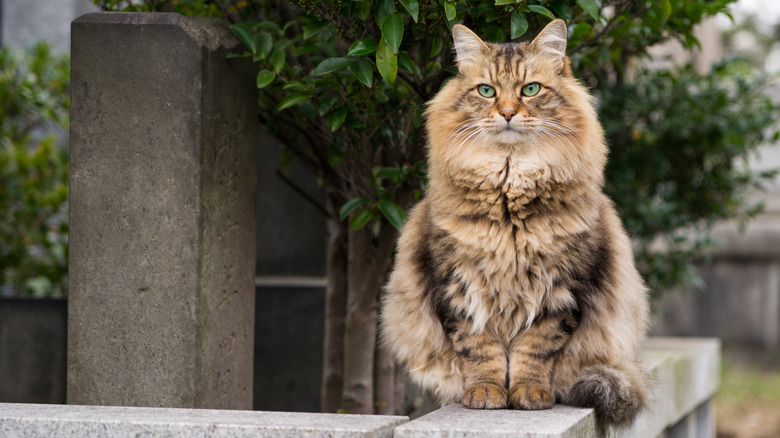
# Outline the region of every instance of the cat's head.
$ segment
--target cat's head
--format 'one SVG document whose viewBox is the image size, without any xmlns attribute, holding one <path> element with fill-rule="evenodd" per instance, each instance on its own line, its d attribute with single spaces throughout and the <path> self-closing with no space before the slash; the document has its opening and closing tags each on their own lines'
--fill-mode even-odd
<svg viewBox="0 0 780 438">
<path fill-rule="evenodd" d="M 566 55 L 567 30 L 563 20 L 555 20 L 546 26 L 533 41 L 516 44 L 487 44 L 465 26 L 455 25 L 452 30 L 459 73 L 429 102 L 426 112 L 427 127 L 430 139 L 430 155 L 433 160 L 441 159 L 467 165 L 477 165 L 479 160 L 504 157 L 508 154 L 539 161 L 552 170 L 570 178 L 575 173 L 587 172 L 601 174 L 606 157 L 603 135 L 587 90 L 572 75 Z"/>
</svg>

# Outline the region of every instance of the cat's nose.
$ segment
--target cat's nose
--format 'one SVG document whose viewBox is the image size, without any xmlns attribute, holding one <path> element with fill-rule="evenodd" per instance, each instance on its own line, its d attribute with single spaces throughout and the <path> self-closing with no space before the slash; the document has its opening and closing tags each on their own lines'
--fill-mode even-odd
<svg viewBox="0 0 780 438">
<path fill-rule="evenodd" d="M 513 116 L 517 114 L 517 112 L 514 108 L 510 107 L 500 110 L 499 112 L 505 119 L 505 120 L 509 121 L 511 120 Z"/>
</svg>

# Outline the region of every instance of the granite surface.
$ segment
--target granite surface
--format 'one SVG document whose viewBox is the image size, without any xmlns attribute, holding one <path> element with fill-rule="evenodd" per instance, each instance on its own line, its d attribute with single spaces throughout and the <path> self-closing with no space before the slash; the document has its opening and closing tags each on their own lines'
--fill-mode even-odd
<svg viewBox="0 0 780 438">
<path fill-rule="evenodd" d="M 58 405 L 20 404 L 0 403 L 0 437 L 6 438 L 67 437 L 85 436 L 94 437 L 237 437 L 305 437 L 309 438 L 330 437 L 392 437 L 394 427 L 408 421 L 407 417 L 304 413 L 187 409 Z"/>
<path fill-rule="evenodd" d="M 503 409 L 497 410 L 473 410 L 465 408 L 459 404 L 452 404 L 396 428 L 395 438 L 431 438 L 435 437 L 464 438 L 478 437 L 499 438 L 576 437 L 596 437 L 595 416 L 592 409 L 575 408 L 556 404 L 551 410 L 531 411 L 523 411 Z"/>
</svg>

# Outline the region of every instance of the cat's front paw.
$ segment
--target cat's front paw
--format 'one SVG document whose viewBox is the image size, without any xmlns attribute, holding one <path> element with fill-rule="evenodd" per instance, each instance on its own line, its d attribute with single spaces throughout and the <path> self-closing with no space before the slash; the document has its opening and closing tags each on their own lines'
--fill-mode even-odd
<svg viewBox="0 0 780 438">
<path fill-rule="evenodd" d="M 511 386 L 509 393 L 509 403 L 512 408 L 526 410 L 538 410 L 551 408 L 553 404 L 553 400 L 549 388 L 537 384 L 529 383 L 521 383 Z"/>
<path fill-rule="evenodd" d="M 462 403 L 465 407 L 473 409 L 499 409 L 507 407 L 507 392 L 504 387 L 491 383 L 478 383 L 467 388 L 462 398 Z"/>
</svg>

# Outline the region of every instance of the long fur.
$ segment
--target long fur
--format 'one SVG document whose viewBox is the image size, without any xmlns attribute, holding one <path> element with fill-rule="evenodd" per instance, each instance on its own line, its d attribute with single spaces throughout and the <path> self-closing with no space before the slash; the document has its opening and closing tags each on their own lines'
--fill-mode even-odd
<svg viewBox="0 0 780 438">
<path fill-rule="evenodd" d="M 649 379 L 635 356 L 645 336 L 648 313 L 646 289 L 635 268 L 630 242 L 610 200 L 602 193 L 603 171 L 607 154 L 603 133 L 587 90 L 573 77 L 565 53 L 566 26 L 556 19 L 531 43 L 493 45 L 484 42 L 462 25 L 453 29 L 459 72 L 428 104 L 425 114 L 428 137 L 429 191 L 413 209 L 399 239 L 396 261 L 382 303 L 381 326 L 383 338 L 398 360 L 408 367 L 412 379 L 445 404 L 459 401 L 471 408 L 547 409 L 554 400 L 580 406 L 595 407 L 599 418 L 614 424 L 629 424 L 648 403 Z M 523 96 L 521 87 L 536 82 L 542 87 L 535 96 Z M 497 91 L 491 99 L 480 95 L 476 88 L 485 83 Z"/>
</svg>

